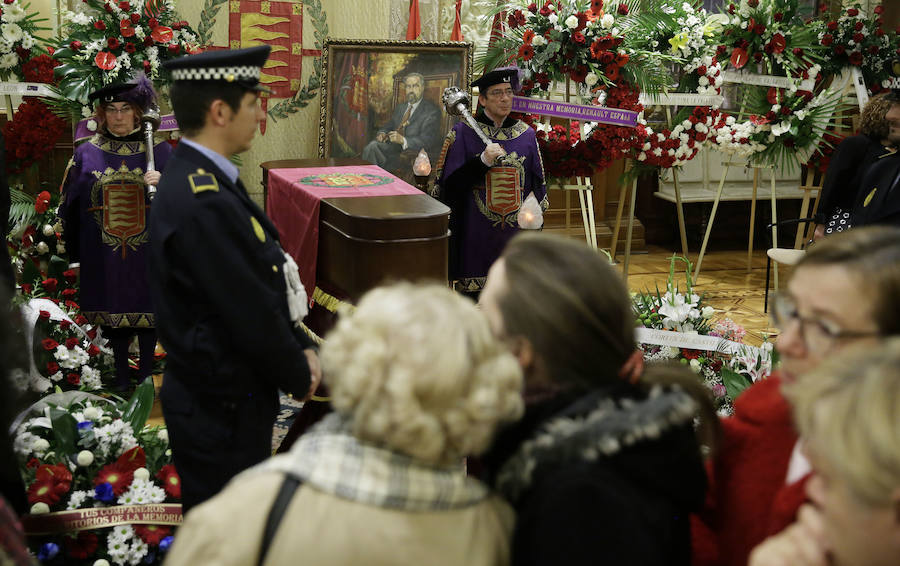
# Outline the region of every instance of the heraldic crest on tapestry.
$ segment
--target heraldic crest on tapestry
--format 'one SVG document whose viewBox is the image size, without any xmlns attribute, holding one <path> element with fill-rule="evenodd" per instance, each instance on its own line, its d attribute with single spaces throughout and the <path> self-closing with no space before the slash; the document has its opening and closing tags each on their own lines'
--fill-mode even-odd
<svg viewBox="0 0 900 566">
<path fill-rule="evenodd" d="M 515 216 L 522 204 L 522 200 L 525 156 L 520 157 L 514 152 L 507 155 L 504 159 L 504 165 L 491 167 L 485 176 L 485 196 L 483 201 L 480 197 L 479 191 L 476 191 L 475 198 L 479 211 L 495 224 L 507 224 L 514 226 L 516 221 Z"/>
<path fill-rule="evenodd" d="M 122 259 L 126 258 L 128 248 L 135 250 L 150 239 L 145 225 L 146 213 L 145 187 L 143 179 L 144 172 L 139 168 L 132 170 L 124 164 L 117 170 L 109 168 L 102 172 L 95 172 L 98 178 L 91 191 L 91 200 L 94 217 L 100 226 L 103 243 L 110 246 L 115 250 L 121 248 Z"/>
</svg>

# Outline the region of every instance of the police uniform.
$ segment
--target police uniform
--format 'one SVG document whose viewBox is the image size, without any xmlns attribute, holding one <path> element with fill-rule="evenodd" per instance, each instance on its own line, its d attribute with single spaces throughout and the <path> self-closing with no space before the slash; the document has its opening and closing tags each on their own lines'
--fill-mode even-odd
<svg viewBox="0 0 900 566">
<path fill-rule="evenodd" d="M 150 218 L 151 245 L 150 276 L 160 341 L 167 351 L 167 367 L 161 393 L 163 412 L 168 429 L 175 465 L 181 477 L 184 511 L 216 494 L 234 475 L 270 456 L 272 432 L 279 406 L 279 389 L 303 398 L 310 388 L 310 371 L 304 352 L 313 343 L 297 326 L 305 311 L 305 295 L 298 297 L 296 265 L 282 251 L 275 226 L 250 198 L 239 178 L 231 179 L 207 152 L 184 140 L 177 147 L 160 182 Z M 268 56 L 269 46 L 241 50 L 212 52 L 167 62 L 175 80 L 238 80 L 250 90 L 257 86 L 260 69 Z M 299 298 L 304 312 L 295 312 Z"/>
</svg>

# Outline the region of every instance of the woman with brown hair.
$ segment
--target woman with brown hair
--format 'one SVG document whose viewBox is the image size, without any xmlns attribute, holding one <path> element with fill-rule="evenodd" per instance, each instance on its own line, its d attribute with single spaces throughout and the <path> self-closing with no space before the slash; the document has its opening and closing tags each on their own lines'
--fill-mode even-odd
<svg viewBox="0 0 900 566">
<path fill-rule="evenodd" d="M 497 335 L 504 339 L 522 366 L 525 378 L 526 411 L 523 420 L 502 432 L 484 463 L 490 483 L 516 508 L 517 521 L 512 548 L 513 564 L 542 564 L 688 565 L 690 561 L 689 512 L 702 504 L 706 485 L 703 462 L 693 423 L 699 409 L 696 399 L 686 391 L 703 388 L 689 370 L 681 367 L 644 369 L 634 338 L 635 318 L 625 284 L 603 257 L 582 244 L 546 234 L 522 234 L 513 239 L 491 269 L 480 301 Z M 706 417 L 716 422 L 707 396 L 703 391 L 696 397 L 705 401 Z"/>
<path fill-rule="evenodd" d="M 851 227 L 850 216 L 864 177 L 869 168 L 883 157 L 891 155 L 896 141 L 889 138 L 889 125 L 886 115 L 894 103 L 888 98 L 888 92 L 874 97 L 862 109 L 859 134 L 846 138 L 838 145 L 826 172 L 816 219 L 817 226 L 815 234 L 816 239 L 828 235 L 846 230 Z"/>
</svg>

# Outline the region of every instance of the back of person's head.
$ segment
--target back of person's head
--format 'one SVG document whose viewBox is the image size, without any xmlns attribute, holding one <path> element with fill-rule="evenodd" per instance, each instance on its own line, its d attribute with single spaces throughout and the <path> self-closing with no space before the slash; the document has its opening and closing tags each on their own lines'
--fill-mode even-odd
<svg viewBox="0 0 900 566">
<path fill-rule="evenodd" d="M 172 83 L 169 94 L 175 116 L 182 133 L 187 136 L 194 136 L 204 128 L 208 111 L 215 100 L 223 100 L 236 114 L 240 109 L 242 100 L 245 93 L 250 92 L 248 88 L 236 83 L 226 83 L 222 81 L 177 81 Z"/>
<path fill-rule="evenodd" d="M 525 337 L 556 380 L 571 385 L 589 388 L 598 384 L 597 380 L 614 378 L 635 348 L 634 332 L 635 320 L 627 290 L 620 276 L 608 263 L 607 259 L 582 243 L 556 236 L 538 233 L 521 233 L 511 240 L 502 254 L 506 285 L 497 300 L 505 335 Z"/>
<path fill-rule="evenodd" d="M 866 298 L 872 306 L 872 313 L 882 335 L 900 334 L 900 227 L 886 226 L 868 226 L 845 231 L 828 237 L 813 245 L 796 266 L 796 270 L 812 267 L 841 267 L 859 282 L 859 295 Z"/>
<path fill-rule="evenodd" d="M 806 442 L 814 464 L 822 463 L 847 486 L 857 500 L 874 507 L 900 503 L 897 499 L 900 492 L 900 338 L 891 338 L 873 345 L 854 346 L 839 356 L 832 356 L 814 371 L 802 376 L 792 384 L 785 386 L 785 394 L 791 402 L 797 426 Z"/>
<path fill-rule="evenodd" d="M 889 129 L 889 124 L 886 118 L 886 115 L 893 105 L 899 102 L 890 92 L 874 95 L 864 107 L 860 116 L 860 133 L 878 140 L 883 140 L 888 137 Z"/>
<path fill-rule="evenodd" d="M 514 357 L 493 337 L 486 319 L 473 303 L 443 286 L 401 283 L 371 291 L 365 294 L 352 314 L 342 317 L 327 338 L 321 352 L 323 370 L 335 410 L 349 417 L 355 437 L 433 464 L 447 464 L 467 455 L 479 454 L 487 448 L 497 424 L 517 419 L 523 411 L 521 371 Z"/>
</svg>

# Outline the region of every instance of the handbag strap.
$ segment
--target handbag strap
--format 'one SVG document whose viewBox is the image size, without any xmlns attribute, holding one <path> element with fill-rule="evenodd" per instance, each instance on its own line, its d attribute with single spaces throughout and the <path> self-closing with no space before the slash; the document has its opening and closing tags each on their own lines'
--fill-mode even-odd
<svg viewBox="0 0 900 566">
<path fill-rule="evenodd" d="M 280 524 L 293 496 L 302 483 L 302 481 L 298 476 L 287 474 L 282 482 L 273 504 L 269 512 L 266 522 L 257 562 L 257 566 L 262 566 L 264 562 L 272 542 Z"/>
</svg>

